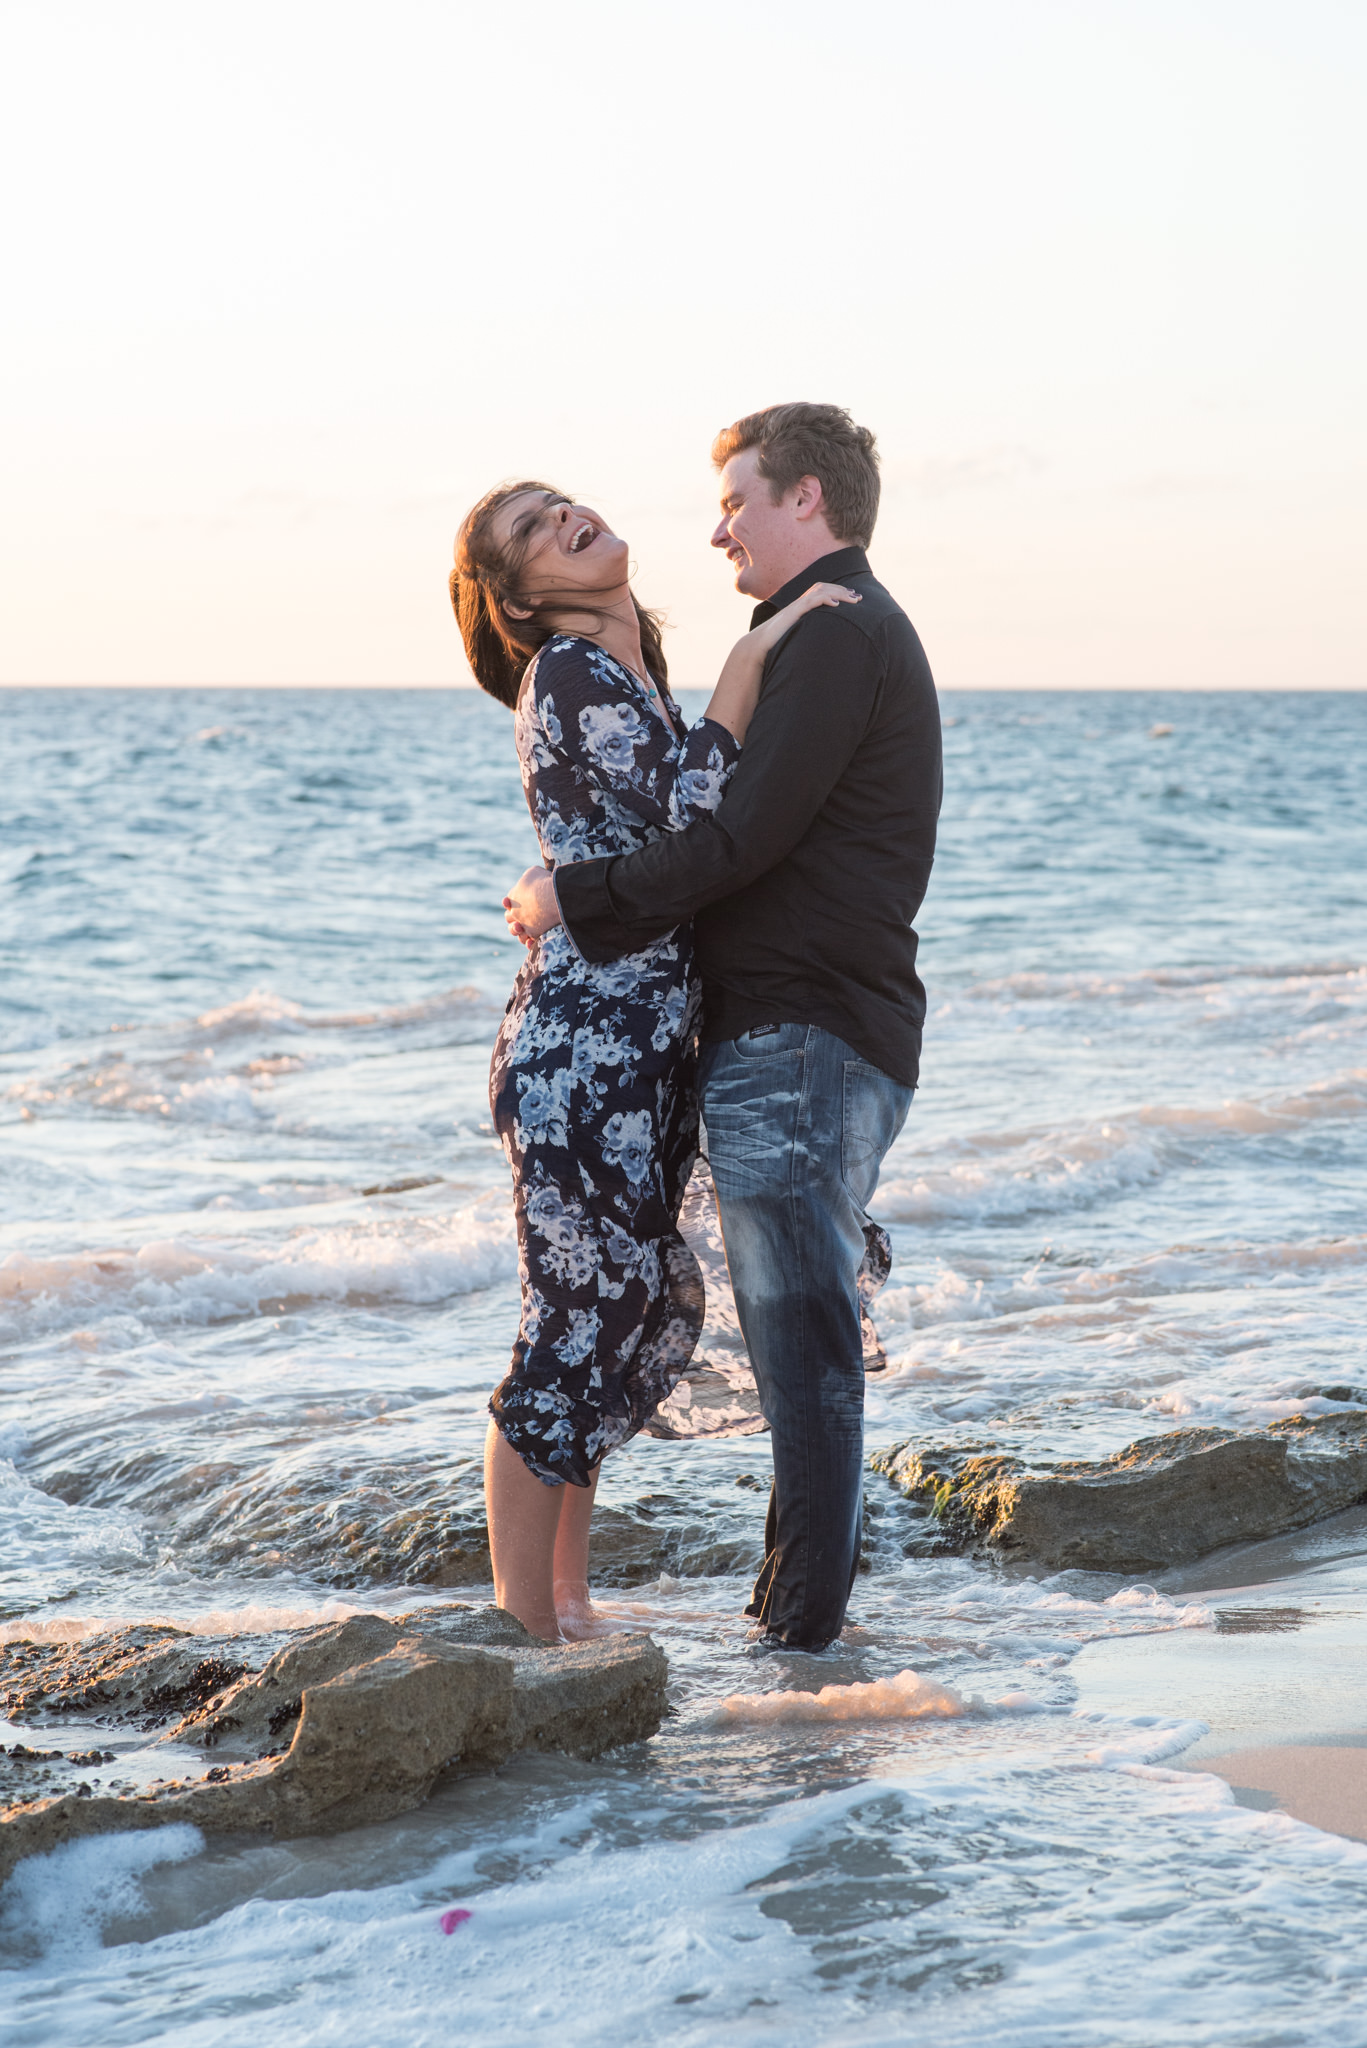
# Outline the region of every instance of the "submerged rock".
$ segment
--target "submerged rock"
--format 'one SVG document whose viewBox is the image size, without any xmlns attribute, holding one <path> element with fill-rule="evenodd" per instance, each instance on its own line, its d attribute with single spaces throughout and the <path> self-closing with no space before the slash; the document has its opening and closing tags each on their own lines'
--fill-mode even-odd
<svg viewBox="0 0 1367 2048">
<path fill-rule="evenodd" d="M 595 1584 L 621 1588 L 645 1584 L 665 1574 L 675 1578 L 709 1577 L 755 1569 L 763 1552 L 759 1542 L 762 1521 L 745 1502 L 732 1515 L 699 1512 L 697 1504 L 670 1494 L 659 1493 L 640 1497 L 628 1511 L 604 1505 L 596 1508 L 590 1542 L 590 1576 Z"/>
<path fill-rule="evenodd" d="M 92 1439 L 78 1461 L 64 1430 L 26 1459 L 26 1477 L 66 1503 L 146 1516 L 185 1567 L 242 1577 L 292 1572 L 347 1593 L 371 1585 L 441 1588 L 456 1597 L 493 1579 L 480 1460 L 415 1453 L 405 1458 L 385 1458 L 368 1438 L 363 1452 L 338 1464 L 335 1440 L 328 1434 L 277 1459 L 237 1467 L 228 1461 L 188 1464 L 177 1438 L 140 1458 L 136 1475 L 121 1464 L 111 1471 L 103 1438 Z M 592 1577 L 604 1587 L 629 1587 L 661 1576 L 704 1577 L 757 1566 L 759 1532 L 752 1517 L 729 1525 L 682 1491 L 614 1504 L 599 1502 L 592 1538 Z M 688 1398 L 704 1400 L 701 1378 Z"/>
<path fill-rule="evenodd" d="M 136 1471 L 110 1463 L 105 1440 L 96 1437 L 76 1456 L 64 1430 L 48 1445 L 39 1436 L 26 1469 L 33 1482 L 68 1503 L 148 1514 L 173 1540 L 178 1557 L 208 1569 L 244 1574 L 292 1570 L 344 1589 L 378 1582 L 453 1587 L 487 1583 L 491 1575 L 479 1459 L 386 1458 L 376 1445 L 339 1466 L 331 1438 L 264 1462 L 192 1462 L 176 1434 L 140 1457 Z"/>
<path fill-rule="evenodd" d="M 933 1519 L 933 1547 L 1021 1558 L 1057 1571 L 1071 1568 L 1134 1573 L 1188 1562 L 1224 1545 L 1261 1539 L 1310 1524 L 1367 1498 L 1367 1409 L 1314 1418 L 1296 1415 L 1261 1431 L 1181 1430 L 1139 1441 L 1103 1460 L 1031 1468 L 1022 1459 L 979 1449 L 920 1449 L 904 1442 L 874 1456 L 870 1464 Z"/>
<path fill-rule="evenodd" d="M 75 1753 L 15 1746 L 4 1759 L 8 1804 L 0 1808 L 0 1882 L 20 1859 L 88 1834 L 189 1822 L 208 1832 L 266 1832 L 278 1838 L 333 1832 L 400 1814 L 425 1800 L 440 1775 L 490 1769 L 520 1749 L 559 1750 L 584 1759 L 655 1733 L 665 1710 L 666 1657 L 647 1636 L 617 1636 L 566 1646 L 540 1645 L 513 1617 L 495 1609 L 444 1608 L 391 1619 L 370 1614 L 299 1634 L 269 1655 L 262 1666 L 194 1704 L 150 1748 L 170 1761 L 196 1747 L 215 1753 L 207 1770 L 114 1795 L 75 1778 L 81 1767 L 116 1760 L 115 1751 Z M 150 1672 L 164 1684 L 168 1656 L 228 1664 L 243 1638 L 209 1642 L 173 1629 L 114 1630 L 79 1646 L 11 1645 L 4 1658 L 25 1670 L 6 1698 L 23 1694 L 28 1713 L 49 1721 L 62 1710 L 88 1713 L 97 1704 L 105 1724 L 142 1726 Z M 120 1764 L 148 1763 L 147 1747 L 118 1754 Z M 30 1670 L 36 1650 L 47 1670 L 46 1683 Z M 105 1657 L 114 1676 L 104 1685 L 98 1677 Z"/>
</svg>

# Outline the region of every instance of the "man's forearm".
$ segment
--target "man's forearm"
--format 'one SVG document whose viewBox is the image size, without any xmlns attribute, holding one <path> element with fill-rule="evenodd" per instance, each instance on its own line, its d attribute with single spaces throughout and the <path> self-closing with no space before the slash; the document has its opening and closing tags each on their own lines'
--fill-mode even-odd
<svg viewBox="0 0 1367 2048">
<path fill-rule="evenodd" d="M 706 818 L 682 833 L 670 834 L 631 855 L 602 858 L 560 866 L 554 873 L 555 891 L 561 917 L 572 942 L 586 960 L 599 964 L 638 950 L 677 927 L 702 908 L 740 887 L 743 870 L 737 847 L 715 818 Z"/>
</svg>

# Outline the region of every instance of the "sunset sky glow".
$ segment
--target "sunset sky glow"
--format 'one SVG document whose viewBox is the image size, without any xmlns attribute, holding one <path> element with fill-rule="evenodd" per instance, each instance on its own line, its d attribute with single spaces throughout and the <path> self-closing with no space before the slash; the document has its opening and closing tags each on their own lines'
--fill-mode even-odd
<svg viewBox="0 0 1367 2048">
<path fill-rule="evenodd" d="M 1367 454 L 1361 233 L 1367 10 L 1346 1 L 907 0 L 846 11 L 813 4 L 595 4 L 242 0 L 227 10 L 163 0 L 8 0 L 0 16 L 1 152 L 6 192 L 2 682 L 21 683 L 449 684 L 468 681 L 444 588 L 452 534 L 467 503 L 502 475 L 538 474 L 594 503 L 633 544 L 642 599 L 669 609 L 674 681 L 708 683 L 748 613 L 707 544 L 717 493 L 706 450 L 717 427 L 754 406 L 794 397 L 838 400 L 880 434 L 885 504 L 871 559 L 919 625 L 945 687 L 1367 687 L 1362 561 Z"/>
</svg>

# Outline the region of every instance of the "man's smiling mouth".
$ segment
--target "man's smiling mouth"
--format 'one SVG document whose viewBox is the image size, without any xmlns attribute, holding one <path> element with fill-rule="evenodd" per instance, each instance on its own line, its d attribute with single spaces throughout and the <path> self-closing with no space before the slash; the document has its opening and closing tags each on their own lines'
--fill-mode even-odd
<svg viewBox="0 0 1367 2048">
<path fill-rule="evenodd" d="M 577 530 L 572 539 L 569 550 L 570 554 L 576 554 L 592 543 L 596 537 L 597 531 L 591 524 L 586 523 Z"/>
</svg>

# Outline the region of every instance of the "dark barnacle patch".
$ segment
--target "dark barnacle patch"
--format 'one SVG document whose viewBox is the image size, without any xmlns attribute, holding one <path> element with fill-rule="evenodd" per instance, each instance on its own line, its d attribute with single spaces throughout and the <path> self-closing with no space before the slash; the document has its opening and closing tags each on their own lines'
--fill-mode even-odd
<svg viewBox="0 0 1367 2048">
<path fill-rule="evenodd" d="M 155 1687 L 145 1695 L 142 1702 L 143 1710 L 150 1717 L 143 1725 L 149 1729 L 168 1718 L 185 1716 L 207 1707 L 214 1698 L 244 1675 L 247 1667 L 242 1663 L 231 1664 L 222 1658 L 210 1657 L 200 1661 L 183 1680 Z"/>
<path fill-rule="evenodd" d="M 293 1699 L 284 1703 L 271 1714 L 268 1724 L 269 1734 L 274 1738 L 279 1737 L 286 1728 L 291 1727 L 297 1722 L 302 1710 L 302 1696 L 297 1696 Z"/>
</svg>

